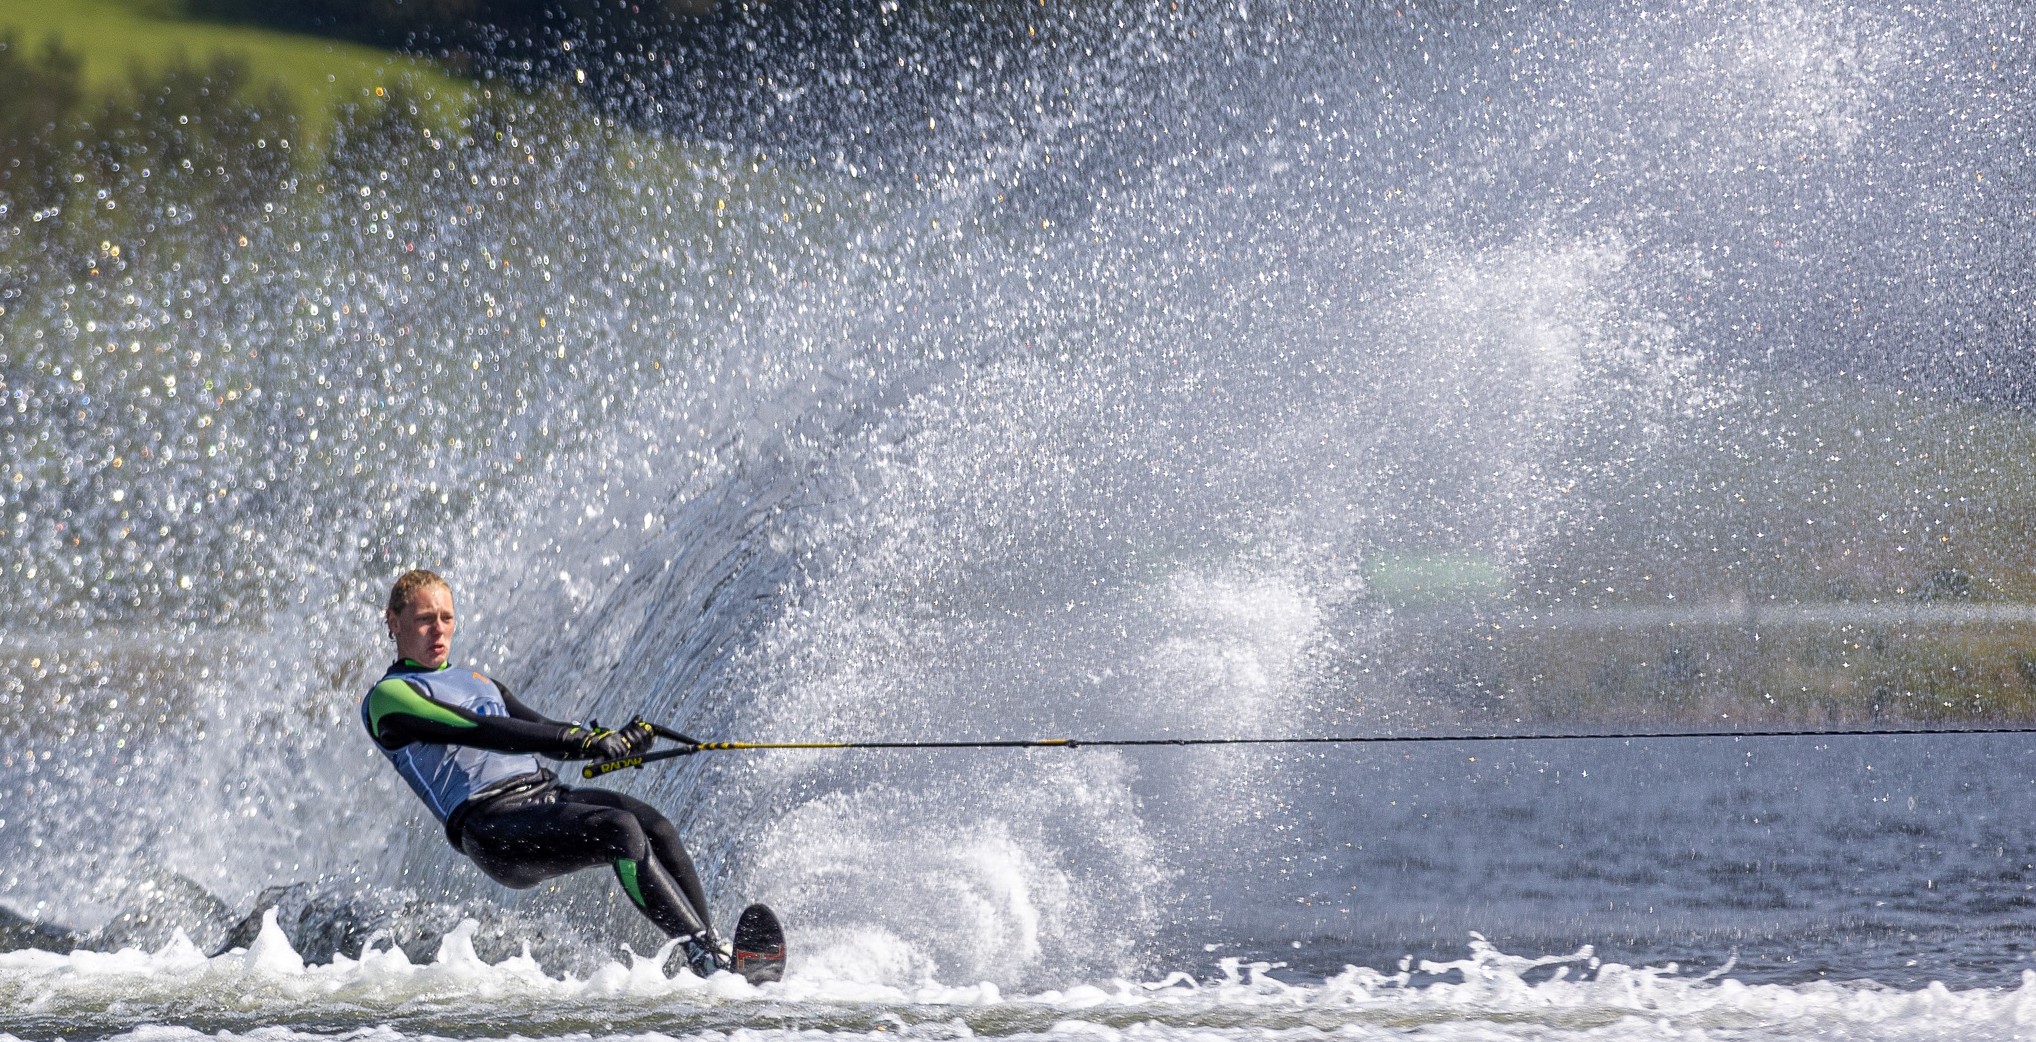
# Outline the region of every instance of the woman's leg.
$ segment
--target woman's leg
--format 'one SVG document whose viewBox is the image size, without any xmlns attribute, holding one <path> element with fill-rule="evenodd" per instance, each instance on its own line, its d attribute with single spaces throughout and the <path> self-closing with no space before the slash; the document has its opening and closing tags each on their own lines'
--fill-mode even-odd
<svg viewBox="0 0 2036 1042">
<path fill-rule="evenodd" d="M 461 849 L 492 879 L 514 889 L 525 889 L 557 876 L 611 862 L 618 857 L 641 856 L 648 844 L 633 816 L 599 807 L 548 800 L 480 808 L 466 816 L 461 832 Z"/>
<path fill-rule="evenodd" d="M 651 916 L 650 906 L 663 905 L 682 906 L 696 924 L 684 933 L 711 933 L 708 903 L 695 868 L 674 826 L 650 804 L 621 793 L 600 788 L 558 789 L 558 799 L 580 806 L 594 807 L 629 815 L 646 840 L 649 858 L 638 865 L 636 878 L 642 893 L 630 895 Z M 630 882 L 624 879 L 625 890 Z"/>
<path fill-rule="evenodd" d="M 510 888 L 524 889 L 560 875 L 603 864 L 611 866 L 633 904 L 669 936 L 692 936 L 707 933 L 707 924 L 659 862 L 653 842 L 630 809 L 575 799 L 573 790 L 558 789 L 554 799 L 499 808 L 484 808 L 468 815 L 461 830 L 462 850 L 490 877 Z"/>
</svg>

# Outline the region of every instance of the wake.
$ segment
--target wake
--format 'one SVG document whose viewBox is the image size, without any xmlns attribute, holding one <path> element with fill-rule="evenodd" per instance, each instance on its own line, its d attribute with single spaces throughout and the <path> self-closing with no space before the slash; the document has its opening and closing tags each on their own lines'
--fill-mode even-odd
<svg viewBox="0 0 2036 1042">
<path fill-rule="evenodd" d="M 584 974 L 549 971 L 527 952 L 492 962 L 478 954 L 471 918 L 443 936 L 433 957 L 417 962 L 386 937 L 371 938 L 359 957 L 310 964 L 294 949 L 270 908 L 251 944 L 209 957 L 181 931 L 157 949 L 0 952 L 0 1007 L 16 1012 L 1 1038 L 162 1037 L 150 1024 L 175 1021 L 177 1036 L 230 1038 L 260 1028 L 260 1037 L 295 1039 L 356 1027 L 401 1037 L 688 1035 L 764 1031 L 860 1035 L 1140 1037 L 1144 1038 L 1405 1037 L 1408 1032 L 1440 1038 L 1684 1037 L 1691 1030 L 1729 1039 L 1829 1035 L 1856 1038 L 2022 1038 L 2036 1021 L 2036 971 L 2024 971 L 2019 988 L 1954 990 L 1936 982 L 1912 991 L 1860 983 L 1745 984 L 1719 973 L 1684 977 L 1677 966 L 1636 967 L 1597 960 L 1588 946 L 1563 956 L 1510 955 L 1473 934 L 1466 957 L 1448 961 L 1403 961 L 1393 973 L 1355 965 L 1322 980 L 1282 980 L 1278 964 L 1225 958 L 1203 976 L 1178 970 L 1152 982 L 1117 979 L 1011 996 L 992 983 L 949 984 L 930 979 L 881 982 L 829 970 L 830 959 L 795 960 L 786 980 L 757 986 L 725 972 L 708 979 L 662 972 L 665 953 L 624 952 Z"/>
</svg>

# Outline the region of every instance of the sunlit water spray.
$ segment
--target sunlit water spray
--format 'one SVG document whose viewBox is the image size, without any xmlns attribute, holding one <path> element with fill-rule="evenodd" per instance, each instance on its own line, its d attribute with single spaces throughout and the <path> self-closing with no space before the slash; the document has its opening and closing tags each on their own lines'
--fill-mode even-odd
<svg viewBox="0 0 2036 1042">
<path fill-rule="evenodd" d="M 1703 531 L 1741 487 L 1688 488 L 1629 529 L 1652 460 L 1766 451 L 1731 411 L 1768 379 L 1749 359 L 1825 373 L 1863 344 L 1889 368 L 1963 349 L 1941 320 L 1988 307 L 1964 262 L 2024 234 L 2012 214 L 1973 244 L 1950 232 L 2006 203 L 1911 171 L 1992 154 L 1960 105 L 1994 73 L 1936 74 L 1903 54 L 1990 55 L 1994 30 L 1951 14 L 1895 17 L 1811 3 L 1787 10 L 1457 15 L 1243 9 L 1145 22 L 951 103 L 966 115 L 880 162 L 618 132 L 565 100 L 486 109 L 447 147 L 404 125 L 340 141 L 336 172 L 225 233 L 160 231 L 122 279 L 44 285 L 6 313 L 11 594 L 16 601 L 0 899 L 32 919 L 159 948 L 179 929 L 204 944 L 138 959 L 140 976 L 226 973 L 210 953 L 265 887 L 309 882 L 279 907 L 305 953 L 304 924 L 349 923 L 306 979 L 404 978 L 467 915 L 478 981 L 528 945 L 552 988 L 631 996 L 617 941 L 647 955 L 658 942 L 597 877 L 509 895 L 456 858 L 357 732 L 352 707 L 381 665 L 376 603 L 395 570 L 425 564 L 451 576 L 464 614 L 457 652 L 555 713 L 618 720 L 640 710 L 697 735 L 759 739 L 1241 735 L 1572 725 L 1645 713 L 1613 697 L 1490 679 L 1461 623 L 1612 598 L 1571 580 L 1603 547 Z M 1424 752 L 1388 760 L 1301 752 L 722 754 L 623 779 L 682 822 L 725 921 L 744 899 L 772 901 L 790 922 L 800 1003 L 986 982 L 1032 992 L 1280 955 L 1313 975 L 1418 949 L 1459 954 L 1466 930 L 1549 951 L 1602 942 L 1715 967 L 1739 944 L 1764 945 L 1760 972 L 1806 981 L 1787 953 L 1915 932 L 1837 973 L 1898 975 L 1913 956 L 1979 960 L 1914 973 L 2011 983 L 2014 972 L 1941 938 L 1974 916 L 2017 921 L 2026 838 L 1961 806 L 1960 773 L 2011 813 L 2031 798 L 1999 765 L 2026 751 L 1998 741 L 1977 752 L 1877 753 L 1794 748 L 1755 763 L 1731 751 Z M 83 964 L 17 956 L 18 995 L 40 995 Z M 1930 1010 L 2013 1023 L 2020 999 L 1935 997 Z M 1876 177 L 1898 173 L 1930 203 L 1881 218 Z M 1624 984 L 1508 983 L 1530 1005 Z M 1885 871 L 1840 887 L 1813 865 L 1850 857 Z M 1990 905 L 1935 906 L 1941 868 Z M 1741 1002 L 1691 982 L 1668 1009 Z M 1844 1005 L 1845 996 L 1781 988 L 1779 1001 Z M 1722 565 L 1693 582 L 1700 595 L 1740 581 Z M 1636 1015 L 1614 1002 L 1558 1029 Z M 1873 292 L 1925 269 L 1901 305 Z M 2006 126 L 2025 118 L 2019 87 L 1997 103 Z M 1921 905 L 1877 913 L 1921 881 Z"/>
</svg>

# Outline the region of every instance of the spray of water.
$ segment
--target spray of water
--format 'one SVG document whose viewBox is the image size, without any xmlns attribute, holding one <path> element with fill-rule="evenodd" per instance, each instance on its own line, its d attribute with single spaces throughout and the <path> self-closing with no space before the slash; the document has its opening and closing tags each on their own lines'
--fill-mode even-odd
<svg viewBox="0 0 2036 1042">
<path fill-rule="evenodd" d="M 356 732 L 352 705 L 381 664 L 375 605 L 395 570 L 431 565 L 452 577 L 464 615 L 457 653 L 564 716 L 650 714 L 696 733 L 761 738 L 1285 733 L 1456 722 L 1483 711 L 1451 672 L 1404 663 L 1457 647 L 1402 625 L 1393 608 L 1423 574 L 1477 574 L 1523 603 L 1563 597 L 1534 585 L 1588 542 L 1607 490 L 1715 419 L 1756 364 L 1843 369 L 1862 350 L 1885 372 L 1948 353 L 1953 321 L 1999 315 L 1974 266 L 2025 232 L 1992 185 L 2027 162 L 1989 149 L 2025 117 L 2021 92 L 1981 119 L 1959 107 L 2016 62 L 1985 18 L 1802 4 L 1775 9 L 1396 12 L 1309 4 L 1129 17 L 1095 12 L 1047 26 L 1052 52 L 970 53 L 906 31 L 884 39 L 932 89 L 895 101 L 928 128 L 857 134 L 859 108 L 771 136 L 854 75 L 766 53 L 780 106 L 749 125 L 631 127 L 566 96 L 479 98 L 456 128 L 435 130 L 404 99 L 341 128 L 330 170 L 219 221 L 158 208 L 148 236 L 103 246 L 94 277 L 43 277 L 4 312 L 7 647 L 1 901 L 84 930 L 146 905 L 155 934 L 221 918 L 188 884 L 241 909 L 264 887 L 303 880 L 424 937 L 489 908 L 483 947 L 546 935 L 563 952 L 656 943 L 598 879 L 506 896 L 454 857 Z M 1045 983 L 1178 961 L 1187 943 L 1268 933 L 1295 877 L 1336 845 L 1307 826 L 1341 777 L 1322 759 L 1206 751 L 1154 760 L 1103 754 L 792 756 L 698 762 L 628 783 L 674 811 L 725 906 L 760 897 L 785 910 L 803 956 L 851 980 Z M 1940 382 L 1986 385 L 1988 345 Z M 1929 206 L 1867 206 L 1912 190 Z"/>
</svg>

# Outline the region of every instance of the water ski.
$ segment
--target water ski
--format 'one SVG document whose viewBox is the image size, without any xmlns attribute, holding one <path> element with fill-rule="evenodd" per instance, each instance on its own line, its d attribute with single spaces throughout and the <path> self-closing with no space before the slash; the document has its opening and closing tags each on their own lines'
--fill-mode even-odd
<svg viewBox="0 0 2036 1042">
<path fill-rule="evenodd" d="M 735 972 L 753 984 L 782 980 L 785 956 L 785 944 L 781 926 L 775 914 L 765 904 L 750 904 L 741 914 L 733 936 L 733 967 Z"/>
</svg>

